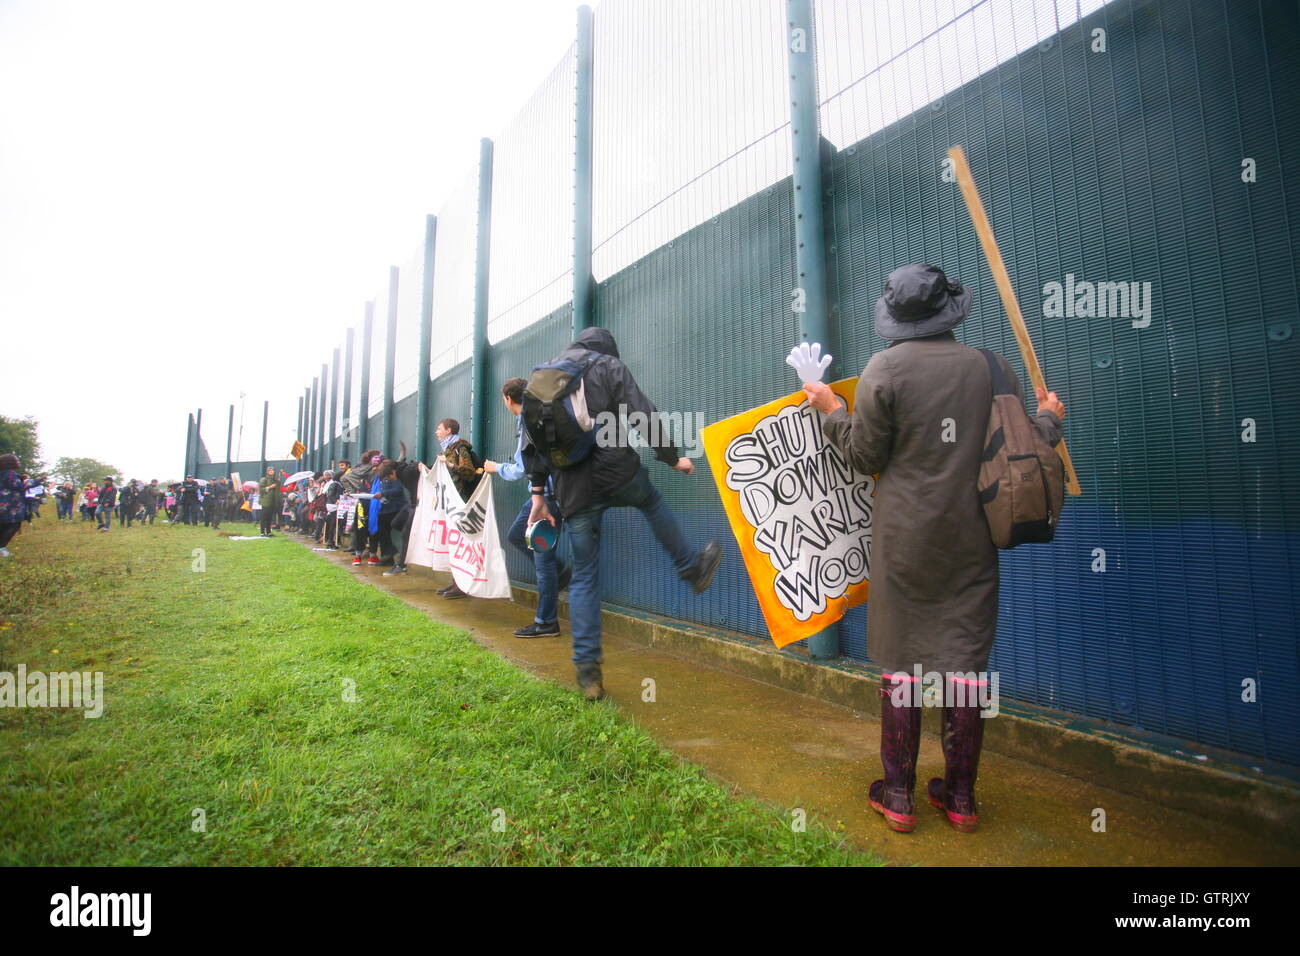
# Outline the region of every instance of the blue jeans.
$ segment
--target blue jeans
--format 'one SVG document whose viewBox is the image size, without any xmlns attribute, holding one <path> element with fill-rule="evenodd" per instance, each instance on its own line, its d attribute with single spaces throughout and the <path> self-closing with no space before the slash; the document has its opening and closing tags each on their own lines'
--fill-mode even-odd
<svg viewBox="0 0 1300 956">
<path fill-rule="evenodd" d="M 103 505 L 99 505 L 96 509 L 96 514 L 99 527 L 111 530 L 112 519 L 115 508 Z"/>
<path fill-rule="evenodd" d="M 687 543 L 677 520 L 650 481 L 648 471 L 644 466 L 628 484 L 598 499 L 568 518 L 568 532 L 574 564 L 569 593 L 570 629 L 572 633 L 574 663 L 602 661 L 601 644 L 600 534 L 603 513 L 611 507 L 635 507 L 645 516 L 655 537 L 670 557 L 679 576 L 685 574 L 695 564 L 696 554 Z"/>
<path fill-rule="evenodd" d="M 534 623 L 549 624 L 558 620 L 558 561 L 556 550 L 539 552 L 531 550 L 528 546 L 526 536 L 532 502 L 531 497 L 525 501 L 507 534 L 507 540 L 519 550 L 532 557 L 536 573 L 538 589 L 538 604 Z M 547 498 L 547 503 L 552 515 L 556 516 L 557 546 L 559 539 L 558 534 L 564 528 L 554 499 Z"/>
</svg>

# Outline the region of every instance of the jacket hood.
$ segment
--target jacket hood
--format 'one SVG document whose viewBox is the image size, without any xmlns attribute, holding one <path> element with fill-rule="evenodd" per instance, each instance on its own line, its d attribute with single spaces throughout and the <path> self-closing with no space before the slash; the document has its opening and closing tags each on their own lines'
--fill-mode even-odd
<svg viewBox="0 0 1300 956">
<path fill-rule="evenodd" d="M 612 335 L 607 329 L 592 327 L 584 330 L 573 342 L 571 347 L 581 348 L 618 358 L 620 358 L 618 348 Z"/>
</svg>

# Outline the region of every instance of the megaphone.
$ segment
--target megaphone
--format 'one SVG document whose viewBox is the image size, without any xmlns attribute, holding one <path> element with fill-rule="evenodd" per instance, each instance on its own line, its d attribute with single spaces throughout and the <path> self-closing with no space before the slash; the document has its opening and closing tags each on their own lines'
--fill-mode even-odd
<svg viewBox="0 0 1300 956">
<path fill-rule="evenodd" d="M 526 540 L 530 549 L 539 552 L 553 551 L 557 547 L 558 535 L 556 529 L 549 521 L 543 519 L 529 525 L 526 530 Z"/>
</svg>

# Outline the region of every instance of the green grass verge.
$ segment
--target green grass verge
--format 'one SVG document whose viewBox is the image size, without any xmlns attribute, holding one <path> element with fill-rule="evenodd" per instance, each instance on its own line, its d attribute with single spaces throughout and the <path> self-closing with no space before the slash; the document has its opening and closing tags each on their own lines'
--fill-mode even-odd
<svg viewBox="0 0 1300 956">
<path fill-rule="evenodd" d="M 289 540 L 231 541 L 208 529 L 159 525 L 100 534 L 79 521 L 61 526 L 48 516 L 14 539 L 12 559 L 0 560 L 0 671 L 102 671 L 105 711 L 97 720 L 72 710 L 0 708 L 0 865 L 207 865 L 482 864 L 804 865 L 877 863 L 813 819 L 805 832 L 791 832 L 788 811 L 729 794 L 697 768 L 676 758 L 609 705 L 586 705 L 572 692 L 533 677 L 392 596 L 366 585 Z M 206 571 L 194 571 L 195 548 L 205 549 Z M 206 828 L 195 831 L 196 809 L 203 810 Z M 355 686 L 355 702 L 344 700 L 348 681 Z"/>
</svg>

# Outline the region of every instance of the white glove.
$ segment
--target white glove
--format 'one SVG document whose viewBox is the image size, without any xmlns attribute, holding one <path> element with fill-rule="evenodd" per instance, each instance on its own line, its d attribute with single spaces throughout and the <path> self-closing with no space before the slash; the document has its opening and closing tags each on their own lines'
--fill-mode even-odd
<svg viewBox="0 0 1300 956">
<path fill-rule="evenodd" d="M 802 383 L 820 382 L 824 372 L 833 359 L 831 355 L 821 356 L 821 347 L 819 343 L 810 343 L 803 342 L 793 348 L 785 360 L 795 371 Z"/>
</svg>

